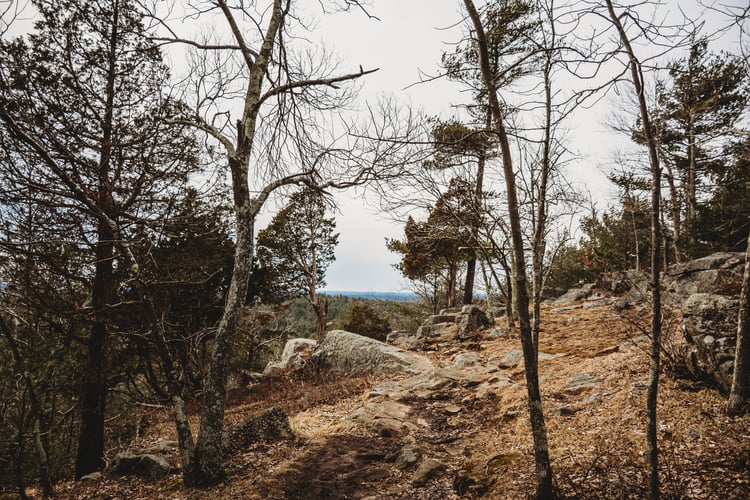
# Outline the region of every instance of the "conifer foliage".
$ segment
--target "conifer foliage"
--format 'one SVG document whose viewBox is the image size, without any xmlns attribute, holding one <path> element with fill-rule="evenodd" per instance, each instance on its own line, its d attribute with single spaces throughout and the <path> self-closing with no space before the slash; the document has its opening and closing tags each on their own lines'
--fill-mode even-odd
<svg viewBox="0 0 750 500">
<path fill-rule="evenodd" d="M 104 467 L 104 430 L 108 336 L 110 317 L 117 301 L 118 279 L 138 274 L 139 267 L 128 236 L 134 225 L 157 217 L 174 188 L 185 180 L 188 172 L 196 163 L 196 149 L 189 135 L 167 122 L 180 110 L 180 104 L 168 98 L 164 88 L 170 76 L 158 48 L 149 42 L 138 5 L 130 0 L 52 2 L 40 0 L 33 3 L 40 16 L 29 36 L 3 41 L 0 68 L 0 138 L 3 154 L 0 160 L 3 204 L 17 210 L 7 211 L 2 230 L 4 246 L 13 255 L 29 255 L 34 238 L 17 230 L 24 222 L 42 232 L 45 240 L 73 250 L 69 258 L 78 259 L 78 268 L 52 267 L 49 272 L 77 282 L 87 304 L 84 319 L 88 324 L 86 369 L 82 378 L 81 425 L 76 471 L 77 478 Z M 75 311 L 81 307 L 79 302 L 70 306 Z"/>
<path fill-rule="evenodd" d="M 318 333 L 319 338 L 324 334 L 326 306 L 325 298 L 318 295 L 317 290 L 325 286 L 325 273 L 328 267 L 335 259 L 335 248 L 338 243 L 338 235 L 335 231 L 336 226 L 334 217 L 326 217 L 328 210 L 324 196 L 321 192 L 308 188 L 292 194 L 287 205 L 274 217 L 269 226 L 260 232 L 257 239 L 257 257 L 260 269 L 256 276 L 263 276 L 264 282 L 261 288 L 266 298 L 276 302 L 288 300 L 298 297 L 307 297 L 318 316 Z"/>
</svg>

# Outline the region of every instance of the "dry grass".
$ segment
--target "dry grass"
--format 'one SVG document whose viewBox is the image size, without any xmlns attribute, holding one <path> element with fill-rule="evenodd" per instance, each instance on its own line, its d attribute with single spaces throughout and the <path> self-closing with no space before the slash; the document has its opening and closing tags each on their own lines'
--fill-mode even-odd
<svg viewBox="0 0 750 500">
<path fill-rule="evenodd" d="M 534 489 L 534 471 L 531 435 L 527 417 L 523 367 L 504 371 L 514 383 L 494 399 L 475 399 L 473 389 L 455 388 L 442 395 L 447 399 L 410 401 L 415 417 L 429 423 L 410 436 L 382 437 L 346 422 L 346 417 L 362 404 L 375 379 L 347 379 L 306 375 L 274 378 L 232 394 L 227 412 L 227 425 L 275 405 L 285 407 L 298 439 L 293 443 L 259 444 L 229 459 L 230 476 L 224 484 L 210 490 L 187 490 L 180 487 L 178 475 L 157 483 L 105 475 L 104 482 L 94 485 L 67 483 L 58 486 L 61 498 L 367 498 L 413 498 L 438 499 L 468 497 L 523 499 Z M 557 356 L 539 364 L 556 486 L 561 498 L 643 498 L 645 494 L 645 399 L 648 362 L 647 343 L 619 351 L 620 344 L 643 333 L 633 325 L 648 323 L 647 315 L 633 311 L 617 315 L 608 307 L 544 310 L 540 350 Z M 665 498 L 748 498 L 750 446 L 750 418 L 730 419 L 724 416 L 725 398 L 715 391 L 664 377 L 660 394 L 661 473 Z M 415 440 L 425 457 L 440 459 L 448 469 L 424 487 L 413 488 L 410 475 L 394 468 L 393 460 L 400 447 Z M 475 343 L 442 345 L 430 355 L 436 362 L 451 360 L 445 353 L 475 349 L 486 360 L 521 347 L 516 333 Z M 135 447 L 160 439 L 175 439 L 168 411 L 155 410 L 148 415 L 147 424 Z M 584 373 L 601 378 L 597 386 L 574 393 L 565 388 L 569 377 Z M 460 412 L 446 412 L 446 405 L 458 405 Z"/>
</svg>

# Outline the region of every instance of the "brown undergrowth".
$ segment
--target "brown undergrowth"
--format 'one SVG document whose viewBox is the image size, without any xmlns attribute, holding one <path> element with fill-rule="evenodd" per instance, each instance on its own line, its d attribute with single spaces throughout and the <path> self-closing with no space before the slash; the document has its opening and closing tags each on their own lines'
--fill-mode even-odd
<svg viewBox="0 0 750 500">
<path fill-rule="evenodd" d="M 108 472 L 98 484 L 65 482 L 56 486 L 61 498 L 277 499 L 354 498 L 444 499 L 449 498 L 526 498 L 534 485 L 533 451 L 526 404 L 523 366 L 499 371 L 513 382 L 494 397 L 478 399 L 474 388 L 454 388 L 433 399 L 408 401 L 417 419 L 426 423 L 407 436 L 382 436 L 352 424 L 346 418 L 366 401 L 368 390 L 378 381 L 373 378 L 345 379 L 328 375 L 304 374 L 270 378 L 231 393 L 227 413 L 227 426 L 278 404 L 285 408 L 298 439 L 292 442 L 258 444 L 228 458 L 229 479 L 208 491 L 182 489 L 178 474 L 157 482 L 118 477 Z M 540 362 L 540 373 L 557 493 L 564 498 L 644 498 L 647 494 L 645 397 L 648 366 L 648 342 L 637 325 L 649 322 L 646 311 L 615 312 L 609 305 L 596 307 L 544 308 L 540 351 L 554 356 Z M 710 388 L 664 376 L 659 401 L 662 488 L 666 498 L 746 498 L 750 483 L 750 418 L 730 419 L 724 415 L 725 397 Z M 429 355 L 435 363 L 450 361 L 455 353 L 473 349 L 487 363 L 521 347 L 516 331 L 501 335 L 486 335 L 477 342 L 438 344 Z M 413 471 L 402 471 L 393 464 L 400 449 L 410 442 L 420 447 L 424 459 L 437 458 L 446 467 L 422 487 L 412 484 Z M 169 410 L 151 410 L 142 433 L 130 446 L 137 449 L 159 440 L 175 440 Z M 572 390 L 567 382 L 580 374 L 597 378 L 592 387 Z"/>
</svg>

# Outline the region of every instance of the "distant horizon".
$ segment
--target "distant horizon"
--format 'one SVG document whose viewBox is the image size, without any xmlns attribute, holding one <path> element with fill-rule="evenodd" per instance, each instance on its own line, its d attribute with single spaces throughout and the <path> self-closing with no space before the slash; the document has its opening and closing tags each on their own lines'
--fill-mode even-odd
<svg viewBox="0 0 750 500">
<path fill-rule="evenodd" d="M 418 299 L 419 296 L 415 293 L 410 291 L 403 291 L 399 292 L 387 291 L 383 292 L 369 291 L 341 290 L 320 290 L 319 293 L 323 295 L 334 296 L 342 296 L 352 298 L 362 298 L 380 300 L 388 300 L 406 302 Z"/>
</svg>

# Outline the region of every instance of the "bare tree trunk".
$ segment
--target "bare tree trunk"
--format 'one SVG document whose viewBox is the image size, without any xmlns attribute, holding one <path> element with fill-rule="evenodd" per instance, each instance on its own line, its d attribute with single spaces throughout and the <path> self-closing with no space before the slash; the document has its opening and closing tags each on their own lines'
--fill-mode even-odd
<svg viewBox="0 0 750 500">
<path fill-rule="evenodd" d="M 224 309 L 216 334 L 207 374 L 204 383 L 201 421 L 194 452 L 194 458 L 184 476 L 187 486 L 204 486 L 216 484 L 224 478 L 222 433 L 223 427 L 227 378 L 232 344 L 245 300 L 252 269 L 255 218 L 264 200 L 251 200 L 249 186 L 249 166 L 264 75 L 269 63 L 277 34 L 280 28 L 283 15 L 280 0 L 275 0 L 261 48 L 252 64 L 248 64 L 248 81 L 242 120 L 238 122 L 237 146 L 235 150 L 229 148 L 227 152 L 232 181 L 236 235 L 234 266 Z M 219 2 L 240 46 L 245 47 L 243 39 L 225 2 Z M 243 49 L 243 55 L 248 58 L 247 49 Z"/>
<path fill-rule="evenodd" d="M 95 312 L 95 318 L 87 345 L 87 359 L 83 382 L 83 396 L 81 406 L 81 424 L 75 470 L 76 479 L 96 471 L 102 470 L 104 466 L 104 431 L 106 388 L 106 349 L 107 323 L 113 278 L 112 267 L 113 247 L 111 243 L 113 236 L 107 227 L 99 231 L 100 242 L 97 246 L 96 256 L 97 261 L 92 304 Z"/>
<path fill-rule="evenodd" d="M 534 350 L 538 352 L 542 290 L 544 279 L 544 258 L 546 250 L 547 212 L 547 193 L 550 171 L 552 167 L 551 163 L 552 137 L 552 88 L 551 75 L 555 45 L 554 22 L 551 11 L 549 22 L 552 29 L 551 47 L 546 48 L 544 69 L 545 111 L 544 134 L 541 169 L 537 197 L 536 195 L 537 209 L 534 231 L 532 239 L 532 280 L 533 314 L 532 335 Z"/>
<path fill-rule="evenodd" d="M 450 263 L 448 271 L 447 287 L 446 294 L 447 292 L 446 303 L 447 301 L 446 307 L 450 309 L 451 308 L 455 307 L 456 298 L 457 276 L 457 263 Z"/>
<path fill-rule="evenodd" d="M 615 12 L 611 0 L 606 0 L 610 19 L 617 31 L 630 60 L 631 79 L 639 104 L 639 109 L 648 148 L 652 179 L 651 194 L 651 280 L 653 314 L 652 319 L 652 343 L 647 400 L 648 421 L 647 425 L 649 480 L 650 497 L 654 500 L 660 498 L 660 485 L 658 471 L 657 409 L 661 345 L 661 281 L 660 276 L 662 264 L 661 259 L 661 243 L 660 206 L 661 196 L 660 189 L 661 173 L 657 145 L 653 132 L 645 94 L 642 69 L 619 17 Z"/>
<path fill-rule="evenodd" d="M 222 11 L 246 66 L 246 88 L 241 119 L 237 120 L 236 139 L 232 139 L 205 121 L 185 121 L 220 141 L 225 150 L 232 181 L 236 236 L 233 272 L 223 312 L 214 340 L 207 374 L 204 380 L 202 413 L 199 433 L 196 441 L 193 461 L 183 475 L 186 486 L 210 486 L 224 479 L 222 436 L 229 358 L 251 277 L 254 248 L 254 226 L 257 215 L 272 192 L 284 185 L 312 183 L 313 172 L 301 172 L 275 178 L 266 184 L 253 198 L 250 194 L 250 165 L 260 108 L 265 101 L 307 86 L 327 86 L 336 88 L 337 83 L 355 79 L 377 70 L 358 72 L 337 77 L 294 81 L 294 77 L 290 74 L 291 82 L 275 85 L 275 76 L 268 75 L 276 44 L 283 44 L 283 38 L 279 35 L 291 5 L 290 1 L 274 0 L 271 8 L 262 15 L 269 20 L 258 50 L 252 50 L 247 44 L 243 33 L 235 18 L 234 9 L 223 0 L 217 0 L 214 5 Z M 264 93 L 264 81 L 269 81 L 271 88 Z M 240 7 L 242 15 L 248 13 Z M 283 54 L 279 59 L 286 60 Z"/>
<path fill-rule="evenodd" d="M 635 251 L 635 271 L 641 271 L 640 252 L 640 244 L 635 215 L 636 210 L 635 205 L 635 200 L 630 195 L 629 188 L 626 192 L 626 198 L 629 202 L 630 208 L 631 222 L 633 234 Z M 624 264 L 629 265 L 629 261 Z"/>
<path fill-rule="evenodd" d="M 463 304 L 466 305 L 473 303 L 473 295 L 477 261 L 477 248 L 479 241 L 479 228 L 473 226 L 472 230 L 471 249 L 471 256 L 467 263 L 467 267 L 464 291 Z M 486 160 L 486 154 L 483 150 L 478 157 L 475 190 L 475 210 L 479 213 L 482 205 L 483 183 Z M 488 110 L 487 125 L 488 129 L 491 122 L 491 116 Z"/>
<path fill-rule="evenodd" d="M 142 294 L 140 300 L 146 303 L 151 319 L 151 333 L 158 353 L 161 359 L 172 405 L 183 472 L 184 483 L 194 468 L 194 453 L 195 445 L 181 389 L 178 382 L 178 375 L 175 369 L 173 359 L 168 347 L 160 319 L 157 316 L 153 302 Z"/>
<path fill-rule="evenodd" d="M 465 281 L 463 299 L 463 304 L 466 305 L 473 303 L 473 296 L 477 259 L 476 251 L 472 249 L 470 258 L 467 262 L 466 276 Z M 476 238 L 472 238 L 474 242 Z"/>
<path fill-rule="evenodd" d="M 311 301 L 312 306 L 317 318 L 317 327 L 316 336 L 318 343 L 322 342 L 325 337 L 327 325 L 328 301 L 325 296 L 316 295 Z"/>
<path fill-rule="evenodd" d="M 687 260 L 693 258 L 696 243 L 695 238 L 695 224 L 697 208 L 697 171 L 696 160 L 697 149 L 693 111 L 689 109 L 688 114 L 689 116 L 687 133 L 688 137 L 688 149 L 687 153 L 688 159 L 687 187 L 686 198 L 686 209 L 685 226 L 687 234 L 687 242 L 685 250 Z"/>
<path fill-rule="evenodd" d="M 731 416 L 737 416 L 748 412 L 748 403 L 750 399 L 750 338 L 747 337 L 750 333 L 750 236 L 747 247 L 745 269 L 739 307 L 737 336 L 733 378 L 727 409 L 727 413 Z"/>
<path fill-rule="evenodd" d="M 185 477 L 188 486 L 206 486 L 216 484 L 225 477 L 222 435 L 225 405 L 226 387 L 232 343 L 240 318 L 252 271 L 254 214 L 251 208 L 246 183 L 239 196 L 246 196 L 246 202 L 236 210 L 236 241 L 234 266 L 223 315 L 219 324 L 206 377 L 204 381 L 201 422 L 194 453 L 194 459 Z"/>
<path fill-rule="evenodd" d="M 515 326 L 516 316 L 516 309 L 514 305 L 514 300 L 515 286 L 513 282 L 513 274 L 506 269 L 506 292 L 505 294 L 506 298 L 505 305 L 507 324 L 508 328 L 512 328 Z"/>
<path fill-rule="evenodd" d="M 682 226 L 681 223 L 679 197 L 672 168 L 669 162 L 665 162 L 667 173 L 666 178 L 670 195 L 671 201 L 670 213 L 673 227 L 673 234 L 674 256 L 675 262 L 682 262 L 686 261 L 682 246 L 683 244 Z"/>
<path fill-rule="evenodd" d="M 553 495 L 552 472 L 538 376 L 538 364 L 530 320 L 523 238 L 514 172 L 508 136 L 504 124 L 504 116 L 498 100 L 495 77 L 490 68 L 488 46 L 483 24 L 472 0 L 464 0 L 464 4 L 474 27 L 482 76 L 487 92 L 495 130 L 500 144 L 506 188 L 507 203 L 513 250 L 513 283 L 515 292 L 514 296 L 518 314 L 524 359 L 530 417 L 533 436 L 537 479 L 535 497 L 541 499 L 550 499 Z"/>
</svg>

